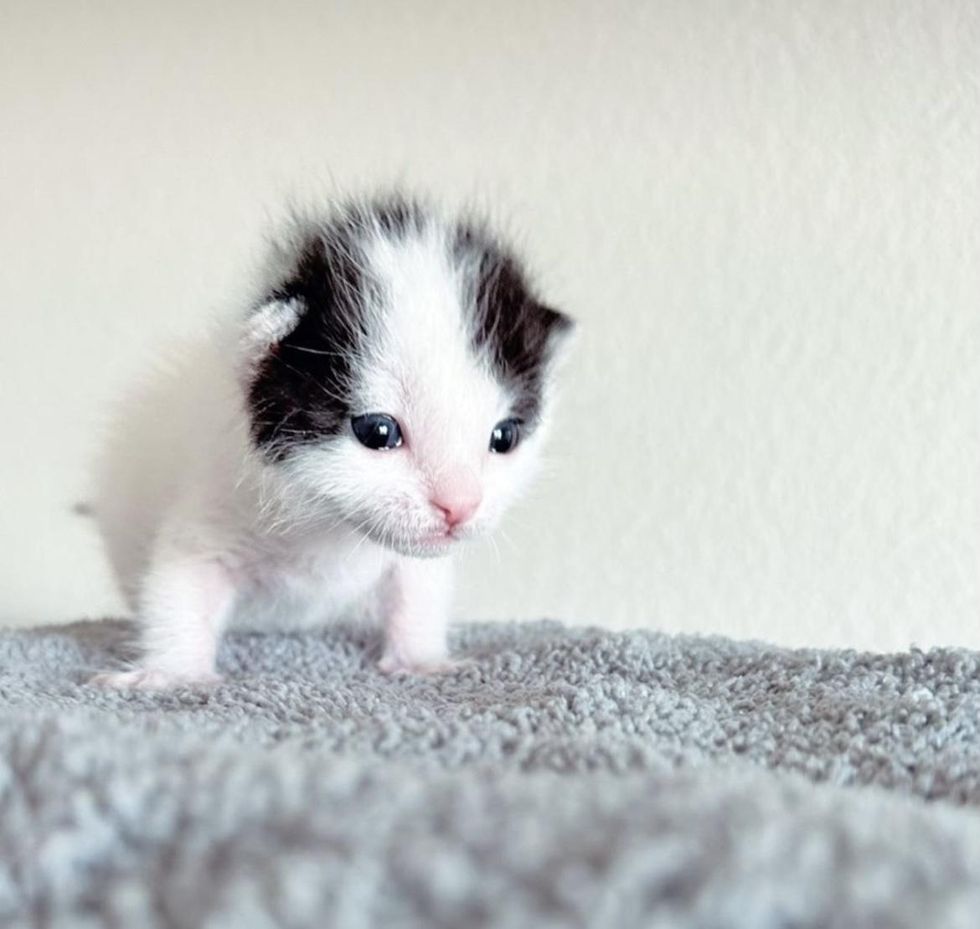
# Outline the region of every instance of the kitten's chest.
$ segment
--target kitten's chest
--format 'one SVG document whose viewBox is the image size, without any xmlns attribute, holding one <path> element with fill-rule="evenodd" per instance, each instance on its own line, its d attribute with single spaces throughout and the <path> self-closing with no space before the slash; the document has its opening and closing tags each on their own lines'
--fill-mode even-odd
<svg viewBox="0 0 980 929">
<path fill-rule="evenodd" d="M 252 557 L 244 571 L 234 619 L 237 625 L 262 628 L 283 628 L 307 626 L 344 618 L 356 618 L 374 612 L 374 602 L 390 566 L 390 555 L 367 541 L 353 542 L 347 537 L 326 537 L 292 540 L 266 546 Z"/>
</svg>

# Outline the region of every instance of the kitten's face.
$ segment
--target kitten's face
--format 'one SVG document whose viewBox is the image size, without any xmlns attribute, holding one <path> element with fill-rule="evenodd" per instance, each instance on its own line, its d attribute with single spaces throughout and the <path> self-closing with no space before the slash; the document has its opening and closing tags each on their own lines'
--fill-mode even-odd
<svg viewBox="0 0 980 929">
<path fill-rule="evenodd" d="M 295 262 L 251 323 L 270 343 L 261 350 L 248 390 L 256 446 L 293 482 L 300 493 L 373 540 L 407 555 L 443 555 L 457 542 L 489 531 L 533 476 L 544 436 L 550 366 L 569 320 L 533 300 L 517 264 L 484 235 L 436 222 L 415 207 L 391 203 L 350 212 L 340 221 L 309 231 L 295 243 Z"/>
</svg>

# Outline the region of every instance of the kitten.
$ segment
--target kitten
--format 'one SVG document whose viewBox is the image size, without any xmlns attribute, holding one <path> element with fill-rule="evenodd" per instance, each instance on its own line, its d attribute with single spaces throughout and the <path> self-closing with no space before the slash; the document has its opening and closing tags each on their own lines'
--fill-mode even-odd
<svg viewBox="0 0 980 929">
<path fill-rule="evenodd" d="M 257 296 L 245 312 L 216 327 L 129 400 L 104 455 L 95 512 L 116 576 L 141 628 L 143 656 L 138 668 L 98 676 L 99 684 L 151 688 L 214 680 L 217 640 L 227 623 L 294 625 L 356 614 L 376 615 L 384 624 L 385 642 L 380 667 L 387 672 L 428 672 L 448 666 L 446 635 L 452 584 L 452 553 L 461 542 L 491 529 L 533 474 L 545 433 L 554 364 L 572 321 L 539 301 L 517 257 L 481 226 L 443 219 L 424 206 L 397 197 L 345 205 L 331 214 L 298 217 L 272 246 Z"/>
</svg>

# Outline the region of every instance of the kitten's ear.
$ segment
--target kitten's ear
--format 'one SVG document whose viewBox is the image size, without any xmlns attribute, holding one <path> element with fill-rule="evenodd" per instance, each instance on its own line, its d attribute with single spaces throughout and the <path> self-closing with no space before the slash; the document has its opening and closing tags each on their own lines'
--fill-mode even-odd
<svg viewBox="0 0 980 929">
<path fill-rule="evenodd" d="M 275 298 L 267 301 L 252 311 L 245 321 L 240 338 L 240 358 L 243 370 L 250 371 L 277 345 L 295 329 L 305 309 L 304 303 L 298 298 L 279 299 Z"/>
<path fill-rule="evenodd" d="M 546 331 L 546 355 L 549 366 L 559 361 L 565 356 L 569 347 L 573 340 L 576 324 L 574 320 L 563 312 L 540 304 L 539 309 Z"/>
<path fill-rule="evenodd" d="M 241 340 L 242 354 L 253 360 L 267 354 L 272 347 L 278 344 L 295 329 L 305 308 L 302 300 L 294 297 L 284 300 L 275 299 L 267 301 L 251 312 L 246 320 Z"/>
</svg>

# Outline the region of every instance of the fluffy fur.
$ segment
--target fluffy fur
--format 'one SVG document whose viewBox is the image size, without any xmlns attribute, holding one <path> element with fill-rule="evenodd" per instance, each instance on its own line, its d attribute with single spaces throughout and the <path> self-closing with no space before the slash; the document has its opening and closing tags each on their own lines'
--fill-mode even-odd
<svg viewBox="0 0 980 929">
<path fill-rule="evenodd" d="M 360 613 L 384 622 L 386 646 L 380 663 L 387 672 L 437 670 L 447 662 L 445 635 L 451 600 L 453 550 L 461 541 L 490 531 L 534 473 L 547 424 L 554 361 L 570 321 L 538 300 L 517 258 L 479 225 L 442 219 L 431 210 L 400 198 L 345 206 L 327 215 L 298 216 L 274 239 L 257 292 L 246 311 L 214 327 L 126 402 L 104 456 L 95 511 L 117 578 L 142 628 L 144 656 L 139 668 L 101 676 L 102 683 L 154 687 L 213 678 L 217 639 L 228 623 L 296 625 Z M 401 428 L 402 445 L 381 450 L 364 447 L 352 429 L 352 418 L 371 413 L 390 415 Z M 520 442 L 506 455 L 492 452 L 489 439 L 497 423 L 517 422 Z"/>
</svg>

